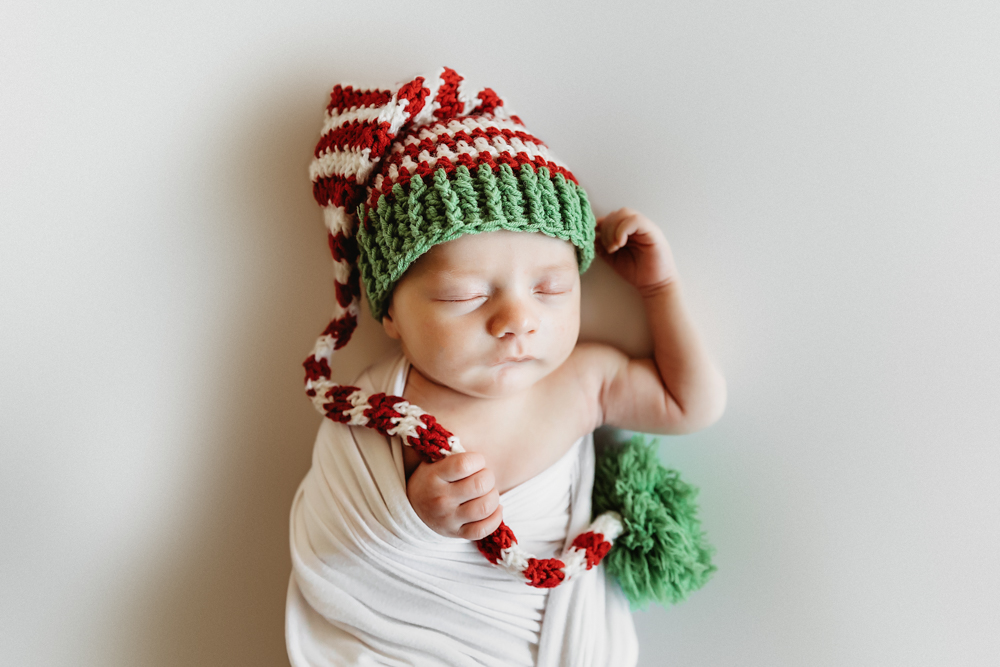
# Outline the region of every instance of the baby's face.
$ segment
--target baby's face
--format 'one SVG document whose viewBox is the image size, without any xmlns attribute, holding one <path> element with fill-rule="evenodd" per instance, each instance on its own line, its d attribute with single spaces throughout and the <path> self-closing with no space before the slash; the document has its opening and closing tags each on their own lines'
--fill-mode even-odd
<svg viewBox="0 0 1000 667">
<path fill-rule="evenodd" d="M 383 325 L 389 336 L 400 340 L 408 361 L 428 379 L 464 394 L 479 397 L 506 397 L 528 388 L 560 366 L 568 358 L 577 341 L 580 324 L 580 278 L 574 245 L 539 233 L 498 231 L 464 236 L 434 247 L 414 262 L 396 286 Z"/>
</svg>

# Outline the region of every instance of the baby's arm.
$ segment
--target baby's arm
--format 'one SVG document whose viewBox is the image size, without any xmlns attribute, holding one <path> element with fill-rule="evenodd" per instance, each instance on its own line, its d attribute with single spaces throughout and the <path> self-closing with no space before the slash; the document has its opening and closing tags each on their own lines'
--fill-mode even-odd
<svg viewBox="0 0 1000 667">
<path fill-rule="evenodd" d="M 662 231 L 646 217 L 631 209 L 623 208 L 598 220 L 596 251 L 618 273 L 637 289 L 642 297 L 654 344 L 654 359 L 630 359 L 619 350 L 603 345 L 580 346 L 580 360 L 589 373 L 596 373 L 602 423 L 642 432 L 675 434 L 694 432 L 715 422 L 725 409 L 726 384 L 695 329 L 682 298 L 680 281 L 670 248 Z"/>
<path fill-rule="evenodd" d="M 407 483 L 407 495 L 413 508 L 426 525 L 439 534 L 449 537 L 478 540 L 492 533 L 500 525 L 502 513 L 493 473 L 485 467 L 485 458 L 479 453 L 468 452 L 452 455 L 434 463 L 420 463 L 413 468 Z M 404 455 L 417 456 L 410 448 L 404 447 Z M 417 460 L 408 460 L 406 466 L 408 472 Z"/>
</svg>

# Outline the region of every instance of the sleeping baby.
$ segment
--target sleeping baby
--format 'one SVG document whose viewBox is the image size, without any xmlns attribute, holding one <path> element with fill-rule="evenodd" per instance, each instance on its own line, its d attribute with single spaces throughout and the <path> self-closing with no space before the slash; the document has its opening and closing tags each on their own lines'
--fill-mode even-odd
<svg viewBox="0 0 1000 667">
<path fill-rule="evenodd" d="M 614 516 L 591 523 L 591 491 L 594 475 L 593 431 L 604 424 L 646 433 L 687 433 L 706 427 L 723 414 L 727 388 L 686 311 L 671 250 L 659 226 L 627 207 L 595 220 L 585 193 L 572 174 L 489 88 L 474 90 L 454 70 L 447 69 L 386 90 L 334 87 L 311 172 L 316 200 L 323 206 L 335 268 L 337 312 L 306 362 L 307 392 L 324 415 L 310 468 L 296 495 L 291 514 L 292 575 L 288 595 L 285 633 L 292 665 L 634 665 L 638 653 L 628 603 L 615 581 L 597 566 L 617 532 Z M 597 254 L 640 293 L 654 344 L 653 359 L 633 359 L 608 344 L 579 343 L 581 275 Z M 348 342 L 357 323 L 362 283 L 372 312 L 402 351 L 368 369 L 350 387 L 331 382 L 330 359 Z"/>
</svg>

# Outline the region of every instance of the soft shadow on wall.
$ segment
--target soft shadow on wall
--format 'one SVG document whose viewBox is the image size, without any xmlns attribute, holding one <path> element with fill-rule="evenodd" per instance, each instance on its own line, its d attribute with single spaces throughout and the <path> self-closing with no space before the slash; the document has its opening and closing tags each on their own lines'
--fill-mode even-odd
<svg viewBox="0 0 1000 667">
<path fill-rule="evenodd" d="M 206 324 L 206 353 L 214 362 L 195 383 L 211 398 L 200 413 L 182 417 L 204 428 L 198 477 L 185 479 L 190 509 L 181 527 L 132 580 L 141 582 L 124 605 L 122 626 L 110 638 L 126 664 L 159 667 L 182 665 L 287 665 L 284 637 L 284 602 L 291 567 L 288 543 L 288 516 L 294 492 L 308 468 L 319 417 L 303 392 L 301 363 L 332 312 L 331 267 L 321 214 L 312 197 L 307 170 L 322 118 L 322 99 L 311 82 L 282 81 L 255 85 L 242 102 L 241 118 L 216 118 L 210 131 L 227 138 L 203 153 L 207 165 L 192 166 L 191 173 L 219 173 L 218 179 L 188 188 L 211 188 L 209 209 L 219 212 L 206 221 L 208 234 L 232 239 L 231 252 L 246 254 L 234 264 L 243 268 L 239 275 L 228 277 L 217 322 Z M 335 379 L 347 381 L 393 345 L 366 312 L 349 349 L 336 358 Z"/>
</svg>

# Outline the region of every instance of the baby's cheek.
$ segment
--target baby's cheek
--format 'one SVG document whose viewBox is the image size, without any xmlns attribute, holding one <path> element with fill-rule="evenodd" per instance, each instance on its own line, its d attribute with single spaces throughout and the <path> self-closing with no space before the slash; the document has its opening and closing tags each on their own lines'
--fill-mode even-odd
<svg viewBox="0 0 1000 667">
<path fill-rule="evenodd" d="M 575 347 L 579 336 L 580 324 L 579 313 L 577 312 L 575 317 L 567 317 L 561 318 L 558 322 L 553 325 L 555 333 L 554 347 L 558 350 L 558 354 L 565 360 Z"/>
<path fill-rule="evenodd" d="M 560 309 L 552 314 L 550 324 L 559 337 L 573 337 L 579 332 L 580 324 L 580 312 L 579 307 L 572 304 L 567 304 L 566 308 Z"/>
<path fill-rule="evenodd" d="M 455 322 L 437 322 L 427 326 L 424 333 L 428 346 L 432 350 L 437 364 L 450 367 L 460 365 L 472 346 L 473 335 Z"/>
</svg>

